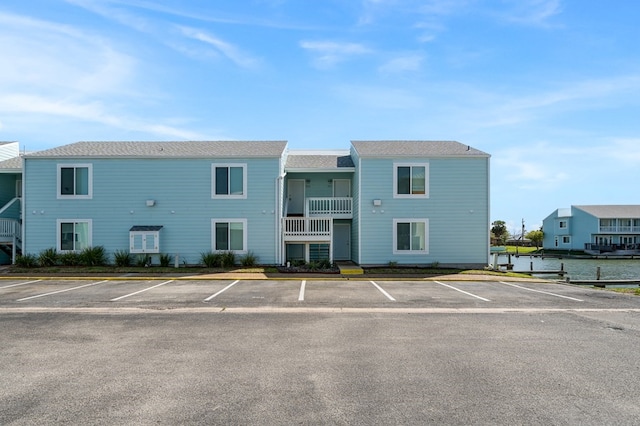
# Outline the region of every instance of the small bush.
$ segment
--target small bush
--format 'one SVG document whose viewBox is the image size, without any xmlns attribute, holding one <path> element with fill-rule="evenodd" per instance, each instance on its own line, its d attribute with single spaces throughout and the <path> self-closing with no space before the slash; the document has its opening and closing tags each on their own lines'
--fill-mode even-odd
<svg viewBox="0 0 640 426">
<path fill-rule="evenodd" d="M 236 263 L 236 256 L 234 252 L 230 251 L 226 251 L 221 254 L 221 266 L 224 268 L 228 268 L 233 267 Z"/>
<path fill-rule="evenodd" d="M 38 264 L 43 267 L 49 267 L 54 266 L 58 263 L 59 259 L 59 255 L 55 248 L 48 248 L 39 253 L 38 258 Z"/>
<path fill-rule="evenodd" d="M 398 266 L 398 262 L 396 261 L 389 261 L 388 263 L 388 267 L 391 268 L 396 268 Z"/>
<path fill-rule="evenodd" d="M 105 248 L 102 246 L 97 246 L 93 247 L 88 247 L 84 249 L 80 253 L 80 261 L 81 265 L 86 266 L 104 266 L 107 262 L 107 258 Z"/>
<path fill-rule="evenodd" d="M 318 262 L 319 269 L 331 269 L 332 267 L 332 265 L 329 259 L 323 259 Z"/>
<path fill-rule="evenodd" d="M 22 255 L 17 255 L 15 261 L 15 265 L 19 267 L 30 268 L 35 267 L 39 264 L 38 259 L 35 254 L 26 254 Z"/>
<path fill-rule="evenodd" d="M 433 269 L 437 269 L 439 266 L 439 262 L 435 261 L 431 263 L 430 267 Z"/>
<path fill-rule="evenodd" d="M 114 253 L 114 262 L 116 266 L 121 267 L 127 267 L 131 265 L 132 261 L 132 256 L 130 252 L 126 250 L 116 250 Z"/>
<path fill-rule="evenodd" d="M 306 263 L 305 261 L 301 259 L 299 259 L 291 261 L 291 266 L 296 267 L 302 267 L 306 265 Z"/>
<path fill-rule="evenodd" d="M 173 257 L 169 254 L 160 254 L 159 260 L 160 262 L 160 266 L 163 267 L 169 267 L 173 259 Z"/>
<path fill-rule="evenodd" d="M 81 261 L 80 254 L 75 252 L 65 252 L 59 255 L 59 261 L 61 265 L 66 266 L 76 266 L 80 265 Z"/>
<path fill-rule="evenodd" d="M 151 265 L 151 256 L 147 254 L 141 254 L 137 256 L 136 261 L 136 266 L 139 267 L 147 267 Z"/>
<path fill-rule="evenodd" d="M 256 266 L 257 262 L 258 259 L 256 255 L 251 252 L 249 252 L 241 258 L 241 265 L 245 267 L 252 267 Z"/>
<path fill-rule="evenodd" d="M 318 261 L 310 261 L 307 266 L 307 268 L 311 271 L 316 271 L 320 269 L 320 266 Z"/>
<path fill-rule="evenodd" d="M 208 252 L 201 253 L 201 262 L 205 267 L 209 268 L 213 268 L 221 265 L 221 254 L 219 253 L 214 253 L 210 251 Z"/>
</svg>

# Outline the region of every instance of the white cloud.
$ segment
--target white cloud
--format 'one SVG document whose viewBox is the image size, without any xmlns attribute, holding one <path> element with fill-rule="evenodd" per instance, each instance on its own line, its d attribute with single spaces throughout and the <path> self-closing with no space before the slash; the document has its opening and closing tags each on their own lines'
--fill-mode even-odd
<svg viewBox="0 0 640 426">
<path fill-rule="evenodd" d="M 327 41 L 301 41 L 300 46 L 304 49 L 311 52 L 315 55 L 314 64 L 320 68 L 329 68 L 340 62 L 346 61 L 354 57 L 372 53 L 370 49 L 361 44 L 356 43 Z"/>
<path fill-rule="evenodd" d="M 561 0 L 508 0 L 507 3 L 509 6 L 506 11 L 502 13 L 503 18 L 508 21 L 520 24 L 539 26 L 548 26 L 551 18 L 561 13 L 562 9 Z"/>
<path fill-rule="evenodd" d="M 411 54 L 403 56 L 399 56 L 388 61 L 379 68 L 379 71 L 386 74 L 390 74 L 408 72 L 413 72 L 418 71 L 421 69 L 424 58 L 422 55 L 416 54 Z"/>
<path fill-rule="evenodd" d="M 244 52 L 236 46 L 230 43 L 216 37 L 202 30 L 188 27 L 178 27 L 184 36 L 204 43 L 210 46 L 237 65 L 243 68 L 254 68 L 259 65 L 260 61 L 256 58 Z"/>
</svg>

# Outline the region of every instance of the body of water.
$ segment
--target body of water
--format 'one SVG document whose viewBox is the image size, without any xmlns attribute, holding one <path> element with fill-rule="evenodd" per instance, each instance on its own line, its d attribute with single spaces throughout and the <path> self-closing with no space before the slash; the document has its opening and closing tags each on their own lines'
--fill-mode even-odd
<svg viewBox="0 0 640 426">
<path fill-rule="evenodd" d="M 591 259 L 553 258 L 547 257 L 543 258 L 526 255 L 515 256 L 511 254 L 511 262 L 514 266 L 513 271 L 529 271 L 533 262 L 533 271 L 556 270 L 560 270 L 563 264 L 568 277 L 572 280 L 593 280 L 597 279 L 597 268 L 600 267 L 600 279 L 605 280 L 628 279 L 640 279 L 640 259 Z M 502 254 L 498 256 L 498 264 L 504 264 L 508 263 L 508 255 Z M 552 279 L 556 276 L 544 274 L 539 276 Z"/>
</svg>

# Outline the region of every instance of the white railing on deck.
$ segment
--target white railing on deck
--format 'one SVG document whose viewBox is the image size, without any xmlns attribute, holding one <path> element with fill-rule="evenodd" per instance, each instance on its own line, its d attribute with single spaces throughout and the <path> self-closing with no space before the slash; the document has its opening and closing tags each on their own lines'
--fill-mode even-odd
<svg viewBox="0 0 640 426">
<path fill-rule="evenodd" d="M 352 197 L 311 197 L 306 199 L 306 207 L 305 216 L 326 216 L 348 218 L 352 218 Z"/>
<path fill-rule="evenodd" d="M 286 238 L 287 236 L 294 237 L 305 237 L 330 236 L 331 232 L 331 218 L 310 218 L 306 217 L 302 218 L 296 217 L 290 217 L 288 218 L 283 218 L 283 231 Z"/>
<path fill-rule="evenodd" d="M 17 220 L 13 219 L 0 219 L 0 237 L 19 237 L 21 233 L 21 229 L 20 224 Z"/>
</svg>

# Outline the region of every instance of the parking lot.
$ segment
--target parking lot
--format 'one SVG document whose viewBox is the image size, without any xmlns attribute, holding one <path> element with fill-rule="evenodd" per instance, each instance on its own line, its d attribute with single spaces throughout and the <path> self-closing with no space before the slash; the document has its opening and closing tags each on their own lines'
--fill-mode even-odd
<svg viewBox="0 0 640 426">
<path fill-rule="evenodd" d="M 636 424 L 640 414 L 637 396 L 640 391 L 640 297 L 551 282 L 511 281 L 366 280 L 130 279 L 95 279 L 61 280 L 12 279 L 0 281 L 0 425 L 57 424 L 315 424 L 362 425 L 381 424 Z"/>
<path fill-rule="evenodd" d="M 219 280 L 187 279 L 144 279 L 140 280 L 98 278 L 77 280 L 0 280 L 0 309 L 41 308 L 147 308 L 158 309 L 197 308 L 201 310 L 276 309 L 290 310 L 400 309 L 426 312 L 451 309 L 503 309 L 627 309 L 640 309 L 640 298 L 619 296 L 606 291 L 547 282 L 396 280 L 246 280 L 239 279 Z"/>
</svg>

